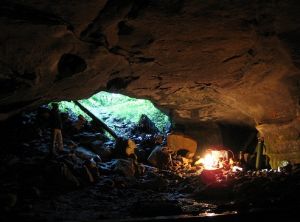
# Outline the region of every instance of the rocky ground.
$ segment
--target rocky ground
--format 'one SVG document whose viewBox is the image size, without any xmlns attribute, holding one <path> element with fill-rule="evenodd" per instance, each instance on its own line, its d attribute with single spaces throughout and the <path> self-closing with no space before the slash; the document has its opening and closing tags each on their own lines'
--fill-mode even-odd
<svg viewBox="0 0 300 222">
<path fill-rule="evenodd" d="M 0 177 L 1 181 L 0 197 L 1 205 L 1 221 L 8 221 L 14 219 L 25 221 L 86 221 L 109 220 L 137 220 L 161 216 L 165 216 L 181 220 L 188 218 L 201 217 L 205 218 L 215 215 L 240 215 L 267 212 L 286 212 L 295 213 L 299 209 L 300 167 L 296 165 L 288 165 L 279 170 L 270 170 L 239 172 L 220 170 L 209 171 L 193 165 L 192 160 L 179 153 L 170 153 L 167 158 L 163 158 L 159 155 L 154 156 L 155 152 L 164 152 L 164 134 L 157 140 L 157 132 L 152 134 L 142 134 L 134 125 L 131 136 L 137 145 L 136 158 L 117 155 L 115 142 L 90 125 L 75 132 L 74 126 L 77 120 L 69 119 L 64 122 L 64 126 L 69 132 L 64 131 L 64 151 L 55 156 L 49 155 L 50 133 L 49 129 L 40 122 L 37 112 L 31 112 L 11 119 L 1 125 L 3 136 L 1 143 Z M 152 155 L 155 161 L 148 159 Z"/>
</svg>

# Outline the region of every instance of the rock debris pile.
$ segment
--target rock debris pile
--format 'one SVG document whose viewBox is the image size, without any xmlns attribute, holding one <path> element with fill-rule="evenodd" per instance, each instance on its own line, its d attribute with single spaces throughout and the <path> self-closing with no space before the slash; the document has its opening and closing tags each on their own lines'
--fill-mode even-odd
<svg viewBox="0 0 300 222">
<path fill-rule="evenodd" d="M 175 141 L 172 146 L 164 134 L 160 134 L 155 125 L 144 117 L 139 124 L 130 129 L 130 141 L 124 146 L 134 148 L 134 153 L 120 155 L 117 144 L 91 122 L 84 121 L 81 117 L 74 120 L 65 113 L 62 114 L 63 122 L 64 150 L 55 156 L 49 154 L 51 134 L 46 121 L 48 111 L 45 107 L 36 111 L 22 114 L 2 123 L 1 127 L 4 131 L 1 147 L 0 175 L 1 181 L 0 198 L 1 221 L 11 218 L 22 219 L 34 221 L 72 220 L 73 221 L 146 217 L 183 215 L 196 216 L 207 213 L 250 212 L 259 210 L 284 208 L 293 209 L 299 207 L 300 175 L 300 165 L 287 165 L 279 170 L 243 171 L 206 170 L 201 166 L 196 166 L 192 157 L 195 151 L 191 142 L 188 138 L 181 136 L 190 145 L 188 150 L 175 149 Z M 181 137 L 177 134 L 176 139 Z M 149 124 L 140 124 L 142 122 Z"/>
</svg>

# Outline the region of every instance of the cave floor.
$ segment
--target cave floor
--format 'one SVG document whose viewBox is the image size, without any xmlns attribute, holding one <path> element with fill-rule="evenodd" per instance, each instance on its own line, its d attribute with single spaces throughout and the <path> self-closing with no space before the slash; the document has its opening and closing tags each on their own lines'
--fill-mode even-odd
<svg viewBox="0 0 300 222">
<path fill-rule="evenodd" d="M 45 130 L 45 136 L 28 139 L 25 134 L 33 135 L 25 126 L 22 135 L 27 140 L 16 140 L 6 137 L 2 142 L 5 148 L 1 149 L 0 173 L 1 183 L 0 199 L 1 221 L 10 221 L 14 220 L 25 221 L 129 221 L 153 220 L 160 221 L 170 220 L 187 221 L 196 221 L 200 219 L 204 221 L 253 221 L 256 217 L 284 221 L 294 221 L 300 208 L 300 169 L 299 165 L 290 166 L 280 172 L 272 170 L 237 172 L 227 174 L 226 179 L 210 182 L 205 181 L 202 174 L 196 174 L 189 171 L 184 162 L 176 161 L 179 166 L 178 170 L 168 169 L 163 170 L 141 163 L 135 165 L 128 159 L 109 159 L 97 162 L 96 167 L 101 175 L 93 182 L 89 181 L 86 174 L 82 173 L 82 165 L 86 159 L 97 156 L 91 151 L 82 147 L 75 148 L 76 158 L 70 156 L 72 149 L 67 145 L 62 153 L 58 156 L 49 156 L 49 132 Z M 65 140 L 66 144 L 71 144 L 69 140 Z M 5 144 L 5 140 L 11 142 Z M 79 162 L 80 167 L 76 168 Z"/>
<path fill-rule="evenodd" d="M 204 184 L 199 175 L 192 175 L 184 177 L 178 176 L 176 172 L 165 170 L 160 170 L 156 168 L 144 165 L 145 170 L 142 176 L 130 177 L 110 170 L 109 166 L 113 164 L 115 160 L 99 164 L 101 176 L 97 182 L 76 188 L 63 184 L 67 182 L 58 176 L 57 183 L 49 183 L 47 176 L 41 174 L 40 169 L 49 163 L 58 160 L 49 158 L 42 152 L 32 150 L 32 157 L 19 158 L 15 163 L 11 163 L 10 174 L 4 173 L 2 164 L 2 178 L 6 178 L 6 183 L 2 184 L 6 191 L 17 196 L 17 203 L 12 207 L 7 207 L 2 216 L 2 222 L 13 218 L 24 221 L 118 221 L 122 220 L 127 221 L 153 220 L 162 221 L 168 220 L 191 221 L 201 218 L 205 220 L 226 221 L 238 220 L 242 217 L 248 219 L 253 215 L 270 218 L 271 212 L 273 216 L 281 212 L 280 216 L 286 221 L 290 218 L 299 209 L 299 201 L 300 169 L 294 170 L 290 173 L 278 172 L 242 174 L 235 175 L 232 180 L 219 183 Z M 12 181 L 11 174 L 17 175 Z M 276 215 L 275 219 L 280 218 Z"/>
</svg>

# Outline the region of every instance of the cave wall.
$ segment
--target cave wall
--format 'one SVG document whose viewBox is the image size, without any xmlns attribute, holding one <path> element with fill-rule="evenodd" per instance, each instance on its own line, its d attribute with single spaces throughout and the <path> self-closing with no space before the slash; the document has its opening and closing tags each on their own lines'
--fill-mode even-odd
<svg viewBox="0 0 300 222">
<path fill-rule="evenodd" d="M 187 132 L 196 136 L 195 125 L 199 124 L 199 135 L 209 135 L 219 143 L 220 128 L 214 126 L 216 121 L 242 124 L 256 127 L 266 140 L 268 154 L 273 158 L 273 166 L 285 158 L 300 163 L 300 132 L 299 128 L 300 86 L 299 68 L 300 48 L 299 40 L 300 34 L 300 4 L 297 0 L 279 1 L 250 1 L 246 3 L 238 0 L 211 1 L 187 0 L 93 0 L 86 1 L 74 0 L 67 1 L 31 0 L 3 0 L 0 7 L 0 24 L 1 28 L 0 41 L 0 119 L 2 120 L 22 110 L 51 101 L 85 98 L 101 90 L 118 92 L 140 98 L 149 98 L 159 107 L 172 111 L 175 122 L 186 123 Z M 210 134 L 203 125 L 209 125 Z"/>
</svg>

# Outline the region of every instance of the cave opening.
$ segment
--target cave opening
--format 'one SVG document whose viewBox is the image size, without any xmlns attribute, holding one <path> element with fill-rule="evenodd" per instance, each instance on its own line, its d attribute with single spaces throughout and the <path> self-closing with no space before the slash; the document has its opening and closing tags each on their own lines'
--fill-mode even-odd
<svg viewBox="0 0 300 222">
<path fill-rule="evenodd" d="M 75 119 L 82 115 L 86 120 L 91 121 L 93 120 L 88 113 L 97 118 L 108 126 L 109 131 L 119 137 L 138 139 L 139 136 L 141 140 L 147 140 L 147 133 L 149 137 L 153 134 L 161 134 L 167 141 L 167 134 L 171 133 L 183 135 L 196 142 L 196 150 L 189 155 L 203 154 L 207 148 L 212 149 L 218 149 L 223 148 L 229 151 L 233 158 L 237 159 L 241 152 L 251 155 L 255 154 L 258 141 L 258 132 L 255 127 L 244 124 L 239 124 L 224 122 L 217 122 L 218 129 L 210 134 L 198 135 L 200 131 L 208 131 L 208 129 L 199 127 L 197 123 L 191 129 L 190 124 L 183 123 L 179 124 L 175 123 L 172 119 L 163 112 L 154 106 L 150 100 L 138 99 L 120 94 L 102 91 L 88 98 L 77 101 L 62 101 L 58 103 L 60 111 L 68 114 L 71 118 Z M 144 131 L 135 134 L 134 129 L 135 125 L 141 125 L 144 117 L 152 124 L 154 129 L 144 129 Z M 217 132 L 221 134 L 221 140 L 210 146 L 202 146 L 201 141 L 205 140 L 209 140 L 214 137 Z M 176 151 L 184 156 L 188 155 L 191 148 L 183 142 L 179 146 Z M 105 135 L 112 139 L 116 139 L 109 132 L 105 131 Z M 141 143 L 147 143 L 144 141 L 137 141 Z M 165 143 L 163 145 L 169 145 Z M 85 112 L 82 108 L 86 110 Z"/>
<path fill-rule="evenodd" d="M 163 112 L 154 106 L 152 102 L 148 100 L 142 99 L 138 99 L 127 96 L 120 94 L 106 92 L 102 91 L 102 92 L 97 93 L 90 97 L 89 98 L 77 101 L 77 105 L 72 101 L 63 101 L 59 102 L 59 108 L 61 112 L 66 112 L 70 114 L 72 118 L 77 118 L 77 116 L 81 115 L 89 121 L 92 121 L 91 117 L 78 106 L 78 102 L 85 108 L 89 111 L 96 117 L 104 122 L 109 127 L 115 131 L 122 136 L 130 136 L 130 131 L 143 117 L 147 119 L 154 124 L 157 129 L 157 133 L 165 134 L 166 132 L 170 130 L 170 118 Z M 51 104 L 48 105 L 51 107 Z"/>
</svg>

